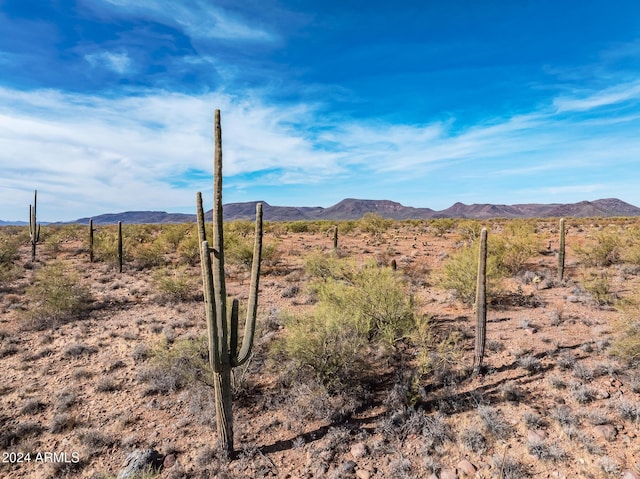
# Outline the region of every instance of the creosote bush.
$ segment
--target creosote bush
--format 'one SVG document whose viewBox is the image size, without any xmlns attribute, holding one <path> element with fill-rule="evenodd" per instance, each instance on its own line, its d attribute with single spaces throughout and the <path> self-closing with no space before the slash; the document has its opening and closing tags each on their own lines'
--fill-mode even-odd
<svg viewBox="0 0 640 479">
<path fill-rule="evenodd" d="M 174 269 L 163 268 L 155 270 L 153 277 L 153 281 L 158 291 L 166 301 L 185 301 L 193 297 L 195 291 L 199 291 L 200 287 L 195 285 L 193 280 L 186 267 L 182 266 Z"/>
<path fill-rule="evenodd" d="M 627 308 L 615 323 L 615 339 L 610 349 L 610 353 L 621 361 L 629 365 L 634 366 L 640 365 L 640 308 L 636 305 Z"/>
<path fill-rule="evenodd" d="M 51 262 L 37 271 L 34 282 L 26 291 L 26 297 L 31 307 L 26 313 L 25 326 L 29 329 L 42 330 L 80 317 L 88 310 L 91 300 L 90 290 L 82 285 L 76 273 L 64 267 L 62 263 L 56 262 Z"/>
<path fill-rule="evenodd" d="M 575 252 L 583 264 L 587 266 L 605 267 L 619 262 L 621 257 L 621 247 L 619 235 L 615 232 L 611 230 L 605 230 L 595 234 L 591 243 L 584 246 L 575 248 Z"/>
<path fill-rule="evenodd" d="M 475 299 L 478 265 L 478 244 L 474 243 L 463 247 L 451 255 L 445 263 L 437 276 L 441 287 L 452 291 L 459 300 L 466 304 L 473 304 Z M 499 271 L 496 257 L 491 251 L 491 240 L 489 243 L 489 254 L 487 260 L 487 295 L 489 298 L 497 292 L 497 288 L 501 275 Z"/>
<path fill-rule="evenodd" d="M 330 259 L 327 268 L 321 266 L 318 278 L 312 283 L 318 299 L 316 309 L 306 317 L 292 316 L 285 319 L 285 334 L 279 349 L 294 362 L 298 371 L 310 373 L 327 386 L 337 385 L 346 380 L 352 381 L 362 376 L 368 368 L 367 359 L 371 354 L 366 352 L 372 348 L 382 350 L 392 348 L 395 341 L 407 335 L 414 324 L 413 304 L 406 286 L 400 277 L 389 268 L 380 268 L 370 262 L 359 269 L 344 260 Z M 343 276 L 339 280 L 333 276 Z"/>
<path fill-rule="evenodd" d="M 493 237 L 490 243 L 490 254 L 496 257 L 496 261 L 498 268 L 509 274 L 515 274 L 522 270 L 527 262 L 539 249 L 539 242 L 535 235 L 535 225 L 530 222 L 518 220 L 514 220 L 506 223 L 504 233 Z"/>
</svg>

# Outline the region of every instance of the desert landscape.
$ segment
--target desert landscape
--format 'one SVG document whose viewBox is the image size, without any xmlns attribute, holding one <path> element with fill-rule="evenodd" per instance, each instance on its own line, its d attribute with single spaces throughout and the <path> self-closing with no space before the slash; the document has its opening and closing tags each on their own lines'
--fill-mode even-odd
<svg viewBox="0 0 640 479">
<path fill-rule="evenodd" d="M 123 225 L 124 253 L 122 273 L 118 271 L 116 226 L 96 226 L 92 263 L 86 225 L 43 225 L 33 262 L 27 226 L 0 227 L 0 356 L 2 376 L 0 387 L 0 476 L 4 478 L 124 478 L 123 465 L 131 452 L 154 450 L 148 469 L 130 477 L 159 478 L 504 478 L 640 478 L 640 326 L 637 301 L 640 282 L 640 218 L 566 218 L 566 265 L 562 280 L 558 276 L 559 219 L 452 219 L 390 220 L 370 213 L 357 220 L 266 222 L 254 349 L 251 359 L 233 372 L 234 454 L 230 457 L 217 447 L 215 410 L 210 375 L 196 224 Z M 225 222 L 227 295 L 240 299 L 241 319 L 247 302 L 253 226 L 249 220 Z M 474 298 L 479 231 L 488 229 L 489 259 L 487 268 L 489 292 L 486 350 L 482 374 L 471 376 L 475 336 Z"/>
</svg>

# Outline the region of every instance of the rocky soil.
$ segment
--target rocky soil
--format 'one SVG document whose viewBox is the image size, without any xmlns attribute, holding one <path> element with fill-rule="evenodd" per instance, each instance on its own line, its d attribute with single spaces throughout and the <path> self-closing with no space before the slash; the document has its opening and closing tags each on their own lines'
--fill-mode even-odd
<svg viewBox="0 0 640 479">
<path fill-rule="evenodd" d="M 616 302 L 600 306 L 581 284 L 586 270 L 573 251 L 587 242 L 604 223 L 581 218 L 569 227 L 566 280 L 556 281 L 557 225 L 551 221 L 541 221 L 537 230 L 541 248 L 520 273 L 504 280 L 501 301 L 489 307 L 486 371 L 474 379 L 467 374 L 474 355 L 474 310 L 438 286 L 436 273 L 463 239 L 455 229 L 439 237 L 426 223 L 398 223 L 380 236 L 354 231 L 340 237 L 340 256 L 389 264 L 393 259 L 415 294 L 419 314 L 430 315 L 439 338 L 456 331 L 460 339 L 458 351 L 429 376 L 410 376 L 419 351 L 401 340 L 392 354 L 384 357 L 368 391 L 330 395 L 315 383 L 290 383 L 273 346 L 284 331 L 283 315 L 301 315 L 314 308 L 304 269 L 305 256 L 314 251 L 332 252 L 330 233 L 269 233 L 267 240 L 277 242 L 278 259 L 265 267 L 261 281 L 255 358 L 238 376 L 234 406 L 236 456 L 230 460 L 215 447 L 215 413 L 210 389 L 204 384 L 166 386 L 149 381 L 150 352 L 185 339 L 197 340 L 206 331 L 197 264 L 187 267 L 193 282 L 193 295 L 178 302 L 159 291 L 151 271 L 126 264 L 122 274 L 106 263 L 90 263 L 81 240 L 64 241 L 56 251 L 40 246 L 37 262 L 31 264 L 27 244 L 20 251 L 20 273 L 0 294 L 0 478 L 115 478 L 131 451 L 153 449 L 161 455 L 162 467 L 144 477 L 176 478 L 241 477 L 316 478 L 563 478 L 640 477 L 640 374 L 609 355 L 618 322 L 627 314 L 618 300 L 637 298 L 640 269 L 625 263 L 604 267 Z M 85 316 L 38 331 L 26 325 L 25 314 L 32 307 L 24 293 L 37 271 L 56 259 L 79 273 L 92 295 L 91 310 Z M 242 266 L 229 266 L 228 294 L 247 300 L 248 274 Z M 492 232 L 501 230 L 502 223 L 487 221 Z"/>
</svg>

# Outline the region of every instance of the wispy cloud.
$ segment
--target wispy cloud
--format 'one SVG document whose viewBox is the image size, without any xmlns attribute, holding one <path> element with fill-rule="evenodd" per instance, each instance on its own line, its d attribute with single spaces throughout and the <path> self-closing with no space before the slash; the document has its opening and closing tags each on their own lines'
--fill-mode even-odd
<svg viewBox="0 0 640 479">
<path fill-rule="evenodd" d="M 129 72 L 132 66 L 132 61 L 126 52 L 116 52 L 103 51 L 95 53 L 87 54 L 85 56 L 86 61 L 94 68 L 99 67 L 111 70 L 121 75 L 123 75 Z"/>
<path fill-rule="evenodd" d="M 297 204 L 316 204 L 345 197 L 363 195 L 394 199 L 410 204 L 442 208 L 449 205 L 432 203 L 449 189 L 473 201 L 536 201 L 541 193 L 551 201 L 571 201 L 572 197 L 596 192 L 632 201 L 638 197 L 634 184 L 640 180 L 636 159 L 640 154 L 640 144 L 636 139 L 640 118 L 632 115 L 611 129 L 606 124 L 617 119 L 617 114 L 600 109 L 613 92 L 622 92 L 615 101 L 619 106 L 635 102 L 634 90 L 622 85 L 583 96 L 563 96 L 562 103 L 573 106 L 560 111 L 552 100 L 537 111 L 459 128 L 454 118 L 444 122 L 415 125 L 327 116 L 321 104 L 272 105 L 251 91 L 241 98 L 221 92 L 190 95 L 153 90 L 138 91 L 126 97 L 111 98 L 46 90 L 27 92 L 0 87 L 0 187 L 0 217 L 10 217 L 9 212 L 17 210 L 15 190 L 26 193 L 35 188 L 42 192 L 42 211 L 52 219 L 68 219 L 108 211 L 131 209 L 190 209 L 195 190 L 209 191 L 211 183 L 203 172 L 211 171 L 213 108 L 222 109 L 227 201 L 247 201 L 259 198 L 282 204 L 278 186 L 305 187 Z M 58 209 L 47 209 L 46 196 L 67 198 Z M 597 122 L 584 112 L 598 112 Z M 417 202 L 416 191 L 427 191 Z M 450 193 L 443 201 L 452 202 Z"/>
<path fill-rule="evenodd" d="M 200 0 L 195 0 L 188 2 L 167 2 L 159 0 L 84 0 L 87 4 L 100 5 L 107 5 L 116 12 L 120 11 L 128 16 L 137 16 L 182 29 L 191 37 L 196 39 L 211 38 L 248 41 L 272 41 L 276 39 L 275 35 L 261 26 L 227 11 L 211 2 Z"/>
</svg>

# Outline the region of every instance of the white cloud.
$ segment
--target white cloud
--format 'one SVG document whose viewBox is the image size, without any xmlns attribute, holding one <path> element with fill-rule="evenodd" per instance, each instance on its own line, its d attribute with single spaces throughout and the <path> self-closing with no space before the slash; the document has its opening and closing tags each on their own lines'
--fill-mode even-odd
<svg viewBox="0 0 640 479">
<path fill-rule="evenodd" d="M 127 53 L 124 52 L 120 53 L 105 51 L 88 54 L 84 57 L 92 67 L 101 67 L 115 72 L 121 75 L 123 75 L 129 72 L 132 66 L 131 60 Z"/>
<path fill-rule="evenodd" d="M 157 0 L 85 0 L 86 3 L 95 5 L 107 4 L 118 9 L 127 15 L 148 18 L 166 25 L 180 28 L 189 36 L 196 39 L 211 38 L 236 40 L 269 42 L 275 40 L 276 36 L 262 27 L 239 17 L 215 5 L 211 2 L 202 0 L 193 0 L 187 3 L 183 2 L 169 2 Z"/>
<path fill-rule="evenodd" d="M 211 189 L 211 182 L 191 173 L 212 171 L 212 109 L 221 108 L 226 185 L 238 195 L 233 201 L 253 200 L 262 195 L 263 187 L 281 186 L 284 197 L 287 185 L 305 185 L 306 204 L 311 196 L 326 192 L 338 181 L 349 191 L 333 191 L 336 200 L 366 192 L 420 206 L 419 202 L 406 197 L 407 192 L 447 193 L 451 203 L 464 195 L 484 203 L 489 195 L 500 196 L 503 203 L 516 196 L 525 201 L 574 201 L 578 195 L 597 192 L 635 202 L 640 172 L 637 167 L 640 148 L 636 133 L 640 126 L 640 116 L 625 110 L 624 121 L 613 112 L 600 110 L 604 96 L 623 89 L 625 85 L 578 98 L 566 96 L 561 100 L 574 106 L 559 113 L 554 102 L 530 114 L 484 122 L 460 130 L 454 121 L 417 125 L 392 125 L 379 122 L 331 119 L 313 105 L 272 106 L 251 93 L 239 98 L 219 92 L 191 95 L 153 90 L 119 98 L 63 93 L 51 90 L 25 92 L 0 87 L 0 219 L 16 219 L 36 187 L 41 192 L 42 212 L 50 219 L 72 219 L 97 213 L 137 209 L 173 209 L 193 204 L 194 191 Z M 634 104 L 634 93 L 616 99 L 619 105 Z M 623 174 L 624 186 L 615 179 Z M 528 191 L 538 198 L 524 198 Z"/>
</svg>

